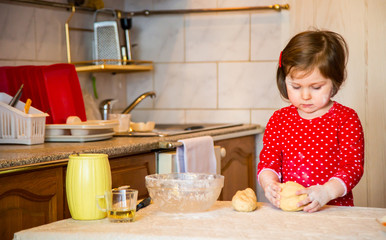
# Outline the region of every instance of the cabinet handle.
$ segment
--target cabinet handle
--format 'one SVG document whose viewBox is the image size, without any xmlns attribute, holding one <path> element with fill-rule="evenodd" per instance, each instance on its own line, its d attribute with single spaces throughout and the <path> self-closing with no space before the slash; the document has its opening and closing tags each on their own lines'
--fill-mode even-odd
<svg viewBox="0 0 386 240">
<path fill-rule="evenodd" d="M 220 150 L 220 154 L 223 159 L 226 155 L 226 149 L 222 147 Z"/>
<path fill-rule="evenodd" d="M 172 149 L 183 145 L 183 143 L 179 142 L 159 142 L 159 148 L 162 149 Z"/>
</svg>

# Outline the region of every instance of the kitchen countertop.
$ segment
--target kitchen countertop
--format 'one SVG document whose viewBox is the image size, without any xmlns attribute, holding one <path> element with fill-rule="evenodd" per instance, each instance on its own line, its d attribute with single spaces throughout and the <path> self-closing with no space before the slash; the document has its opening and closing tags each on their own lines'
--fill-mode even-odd
<svg viewBox="0 0 386 240">
<path fill-rule="evenodd" d="M 255 134 L 263 133 L 263 128 L 258 125 L 252 124 L 244 124 L 244 125 L 232 127 L 185 134 L 165 137 L 116 137 L 107 140 L 91 142 L 51 143 L 47 143 L 35 145 L 16 145 L 6 144 L 0 145 L 0 172 L 28 166 L 42 165 L 68 161 L 68 156 L 74 152 L 81 153 L 105 153 L 112 157 L 150 152 L 159 148 L 159 142 L 174 142 L 181 139 L 203 136 L 208 135 L 212 136 L 214 141 Z"/>
<path fill-rule="evenodd" d="M 180 214 L 164 213 L 157 210 L 157 207 L 153 204 L 139 211 L 134 222 L 124 223 L 112 223 L 105 219 L 89 221 L 81 221 L 70 218 L 15 233 L 14 240 L 54 239 L 58 240 L 75 239 L 79 240 L 86 239 L 112 239 L 116 240 L 123 239 L 156 239 L 178 240 L 183 239 L 259 239 L 311 239 L 315 240 L 322 239 L 368 239 L 374 240 L 386 238 L 386 233 L 380 224 L 376 220 L 386 215 L 386 208 L 380 208 L 326 206 L 316 213 L 297 212 L 285 212 L 267 203 L 259 203 L 259 208 L 252 212 L 237 212 L 232 209 L 231 202 L 223 201 L 218 201 L 207 212 Z"/>
</svg>

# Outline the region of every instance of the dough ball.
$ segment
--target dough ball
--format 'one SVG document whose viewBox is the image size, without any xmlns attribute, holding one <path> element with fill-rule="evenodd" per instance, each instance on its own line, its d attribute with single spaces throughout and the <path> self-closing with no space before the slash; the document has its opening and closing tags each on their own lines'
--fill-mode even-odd
<svg viewBox="0 0 386 240">
<path fill-rule="evenodd" d="M 232 199 L 232 204 L 233 208 L 237 211 L 243 212 L 247 212 L 254 211 L 257 207 L 257 200 L 255 192 L 250 188 L 246 188 L 245 190 L 239 191 L 236 192 Z"/>
<path fill-rule="evenodd" d="M 290 181 L 285 183 L 279 184 L 282 189 L 280 193 L 280 208 L 285 211 L 299 211 L 303 209 L 303 205 L 302 207 L 297 207 L 297 203 L 307 197 L 307 194 L 297 195 L 295 195 L 296 191 L 300 190 L 305 188 L 303 186 L 295 182 Z"/>
</svg>

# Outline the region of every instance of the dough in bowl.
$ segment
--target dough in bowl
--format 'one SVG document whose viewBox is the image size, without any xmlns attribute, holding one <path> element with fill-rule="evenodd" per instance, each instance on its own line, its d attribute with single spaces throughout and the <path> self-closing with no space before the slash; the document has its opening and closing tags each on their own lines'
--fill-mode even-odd
<svg viewBox="0 0 386 240">
<path fill-rule="evenodd" d="M 245 190 L 239 191 L 236 192 L 232 199 L 232 205 L 235 210 L 241 212 L 247 212 L 254 211 L 257 207 L 257 200 L 255 192 L 250 188 L 246 188 Z"/>
<path fill-rule="evenodd" d="M 280 208 L 285 211 L 299 211 L 303 209 L 303 206 L 299 207 L 297 207 L 297 203 L 307 197 L 307 194 L 298 195 L 294 194 L 299 190 L 303 189 L 305 188 L 301 185 L 295 182 L 290 181 L 285 183 L 279 184 L 282 189 L 280 193 Z"/>
</svg>

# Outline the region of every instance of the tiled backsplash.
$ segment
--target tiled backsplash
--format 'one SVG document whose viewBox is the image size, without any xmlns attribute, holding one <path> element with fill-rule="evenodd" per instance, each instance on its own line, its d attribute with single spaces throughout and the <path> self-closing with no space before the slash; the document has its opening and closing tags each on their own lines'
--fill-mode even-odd
<svg viewBox="0 0 386 240">
<path fill-rule="evenodd" d="M 279 12 L 271 11 L 249 12 L 205 13 L 178 15 L 157 15 L 146 17 L 133 17 L 132 39 L 134 43 L 138 44 L 134 49 L 134 58 L 154 61 L 154 72 L 127 76 L 128 79 L 149 78 L 152 85 L 150 89 L 157 92 L 157 98 L 140 105 L 133 113 L 133 118 L 141 120 L 156 119 L 161 122 L 231 122 L 254 123 L 265 125 L 274 110 L 288 104 L 280 99 L 276 85 L 275 76 L 278 57 L 281 49 L 290 36 L 287 31 L 289 23 L 289 14 L 285 11 Z M 132 1 L 125 1 L 125 11 L 131 11 L 173 9 L 214 8 L 270 5 L 273 1 L 219 1 L 215 0 L 203 1 Z M 131 88 L 137 89 L 139 82 L 133 83 L 128 80 L 128 99 L 133 98 Z M 283 3 L 282 0 L 274 3 Z"/>
<path fill-rule="evenodd" d="M 131 33 L 133 48 L 133 59 L 154 61 L 154 71 L 124 74 L 94 73 L 99 99 L 94 97 L 90 73 L 80 73 L 79 77 L 84 95 L 88 118 L 99 118 L 98 105 L 103 99 L 112 98 L 119 99 L 114 108 L 118 113 L 143 92 L 153 90 L 158 94 L 155 99 L 145 99 L 132 113 L 132 120 L 137 121 L 155 120 L 160 123 L 180 123 L 221 122 L 256 123 L 265 125 L 274 110 L 287 104 L 281 100 L 276 87 L 275 74 L 279 52 L 289 38 L 288 32 L 289 18 L 287 11 L 257 11 L 249 12 L 208 13 L 142 16 L 134 17 Z M 65 11 L 48 8 L 41 8 L 25 5 L 0 4 L 0 65 L 50 64 L 67 61 L 64 24 L 71 13 Z M 137 1 L 133 0 L 118 1 L 104 0 L 106 7 L 131 11 L 170 9 L 212 8 L 269 5 L 272 1 L 253 0 L 247 1 L 208 0 L 204 1 L 178 0 Z M 92 33 L 73 31 L 71 35 L 71 53 L 73 61 L 90 60 L 92 55 Z M 69 24 L 75 27 L 92 28 L 93 15 L 88 13 L 77 13 Z"/>
</svg>

